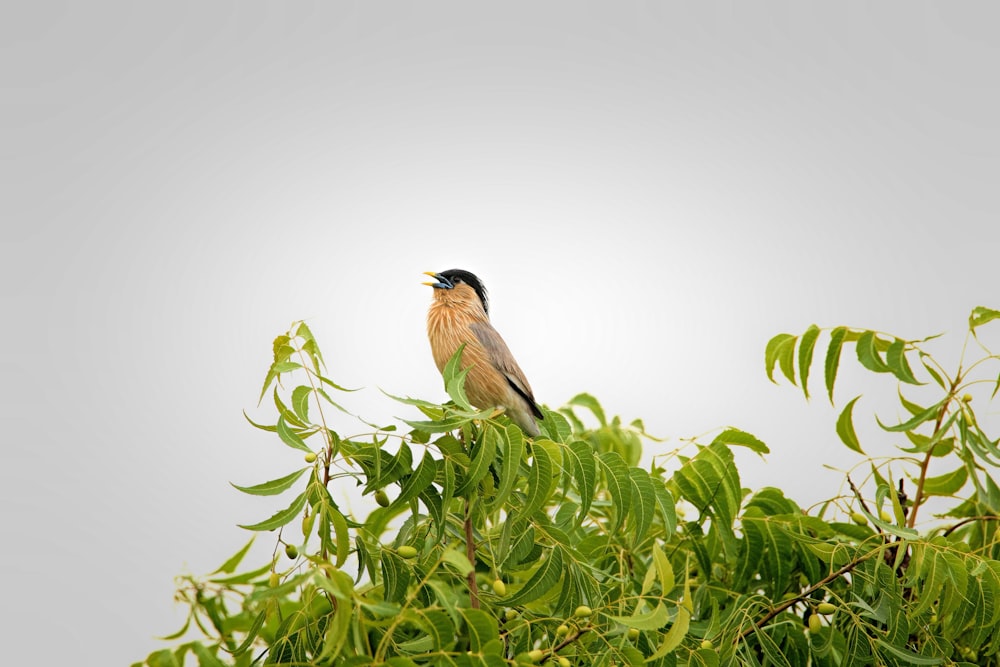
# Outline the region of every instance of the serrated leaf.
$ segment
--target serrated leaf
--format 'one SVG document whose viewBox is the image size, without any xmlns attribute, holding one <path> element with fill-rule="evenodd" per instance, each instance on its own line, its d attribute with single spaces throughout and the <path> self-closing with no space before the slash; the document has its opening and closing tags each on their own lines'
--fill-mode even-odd
<svg viewBox="0 0 1000 667">
<path fill-rule="evenodd" d="M 691 599 L 690 585 L 689 580 L 685 578 L 683 598 L 677 605 L 677 614 L 671 627 L 663 636 L 663 640 L 655 652 L 644 660 L 648 663 L 655 661 L 669 654 L 679 646 L 687 634 L 693 612 L 693 603 Z"/>
<path fill-rule="evenodd" d="M 251 547 L 255 540 L 256 536 L 252 536 L 245 546 L 243 547 L 227 560 L 216 570 L 212 574 L 222 573 L 227 574 L 234 572 Z"/>
<path fill-rule="evenodd" d="M 299 385 L 293 390 L 292 397 L 292 408 L 295 413 L 303 422 L 308 423 L 309 419 L 308 413 L 309 409 L 309 399 L 312 392 L 310 387 L 303 385 Z"/>
<path fill-rule="evenodd" d="M 944 659 L 915 653 L 903 647 L 898 647 L 891 644 L 880 638 L 876 640 L 881 648 L 898 659 L 904 661 L 903 664 L 916 666 L 929 665 L 939 665 L 943 663 Z"/>
<path fill-rule="evenodd" d="M 469 411 L 473 410 L 465 394 L 464 385 L 471 366 L 466 368 L 461 368 L 461 360 L 466 344 L 462 343 L 449 359 L 442 371 L 446 391 L 451 399 L 460 407 Z"/>
<path fill-rule="evenodd" d="M 645 631 L 653 631 L 662 628 L 670 619 L 669 612 L 661 601 L 653 610 L 645 613 L 637 613 L 630 616 L 622 616 L 608 615 L 608 620 L 623 625 L 627 627 Z"/>
<path fill-rule="evenodd" d="M 277 495 L 283 492 L 292 486 L 310 467 L 306 467 L 289 474 L 283 477 L 252 486 L 245 487 L 234 484 L 230 482 L 231 486 L 242 492 L 252 495 L 263 496 Z"/>
<path fill-rule="evenodd" d="M 840 326 L 833 329 L 824 362 L 824 370 L 825 384 L 830 402 L 833 404 L 833 394 L 836 376 L 839 368 L 839 362 L 843 343 L 848 333 L 848 328 Z"/>
<path fill-rule="evenodd" d="M 503 601 L 504 606 L 515 607 L 534 601 L 549 591 L 559 582 L 563 569 L 563 559 L 561 549 L 556 547 L 549 552 L 547 557 L 535 571 L 524 585 Z"/>
<path fill-rule="evenodd" d="M 883 373 L 890 372 L 890 367 L 883 361 L 878 349 L 876 332 L 867 330 L 861 333 L 856 344 L 856 351 L 859 362 L 866 368 L 871 371 L 878 373 Z"/>
<path fill-rule="evenodd" d="M 567 448 L 566 455 L 571 463 L 573 476 L 580 498 L 580 507 L 577 521 L 578 525 L 583 521 L 589 512 L 596 488 L 597 466 L 592 446 L 588 443 L 580 440 L 573 440 Z"/>
<path fill-rule="evenodd" d="M 415 470 L 406 479 L 402 484 L 400 493 L 392 503 L 392 507 L 402 507 L 416 497 L 434 481 L 437 469 L 437 462 L 431 455 L 429 451 L 425 451 L 423 458 Z"/>
<path fill-rule="evenodd" d="M 674 473 L 673 479 L 682 495 L 686 499 L 702 512 L 708 512 L 716 519 L 715 524 L 727 531 L 731 530 L 742 497 L 738 473 L 735 468 L 732 451 L 726 446 L 721 444 L 714 444 L 701 449 L 695 457 L 690 460 Z"/>
<path fill-rule="evenodd" d="M 761 441 L 751 434 L 735 428 L 729 427 L 713 439 L 712 444 L 738 445 L 747 447 L 758 454 L 765 454 L 769 453 L 769 449 L 765 443 Z"/>
<path fill-rule="evenodd" d="M 245 525 L 240 525 L 240 527 L 248 530 L 257 531 L 273 530 L 290 523 L 304 507 L 306 499 L 306 493 L 304 492 L 298 495 L 287 508 L 276 513 L 270 518 L 257 524 Z"/>
<path fill-rule="evenodd" d="M 552 479 L 553 469 L 551 457 L 546 449 L 535 445 L 532 449 L 532 459 L 528 472 L 528 490 L 525 502 L 518 512 L 520 516 L 528 517 L 535 511 L 543 506 L 548 497 Z"/>
<path fill-rule="evenodd" d="M 801 385 L 806 399 L 809 399 L 808 384 L 808 380 L 813 357 L 814 346 L 821 330 L 813 323 L 802 336 L 799 342 L 798 359 L 799 369 L 799 373 L 801 380 Z"/>
<path fill-rule="evenodd" d="M 466 623 L 470 643 L 469 647 L 472 651 L 485 653 L 486 646 L 492 646 L 492 642 L 499 641 L 499 629 L 496 619 L 491 615 L 480 609 L 463 609 L 459 610 Z"/>
<path fill-rule="evenodd" d="M 628 472 L 632 491 L 631 496 L 632 500 L 631 509 L 633 536 L 632 543 L 635 548 L 645 539 L 653 520 L 656 502 L 653 482 L 647 472 L 637 468 L 630 468 Z"/>
<path fill-rule="evenodd" d="M 312 454 L 312 450 L 304 441 L 286 422 L 284 415 L 280 415 L 277 422 L 276 431 L 280 439 L 288 446 Z"/>
<path fill-rule="evenodd" d="M 587 393 L 580 393 L 572 398 L 569 402 L 570 405 L 574 405 L 585 408 L 593 414 L 602 427 L 607 425 L 607 420 L 603 409 L 595 397 Z"/>
<path fill-rule="evenodd" d="M 794 356 L 795 348 L 799 338 L 794 336 L 781 343 L 776 351 L 778 364 L 780 369 L 785 377 L 794 385 L 796 384 Z"/>
<path fill-rule="evenodd" d="M 855 403 L 861 398 L 861 394 L 850 401 L 841 412 L 836 423 L 836 432 L 844 444 L 849 448 L 865 456 L 865 454 L 860 446 L 853 424 L 853 418 L 852 414 Z"/>
<path fill-rule="evenodd" d="M 769 380 L 776 383 L 773 376 L 775 366 L 779 357 L 779 352 L 789 340 L 794 340 L 795 336 L 785 333 L 779 333 L 770 339 L 766 345 L 765 354 L 765 369 Z"/>
<path fill-rule="evenodd" d="M 247 651 L 252 645 L 263 625 L 266 615 L 266 610 L 263 610 L 257 614 L 252 623 L 243 642 L 231 653 L 234 657 L 238 657 Z"/>
<path fill-rule="evenodd" d="M 886 363 L 889 367 L 891 371 L 900 381 L 912 384 L 918 385 L 925 384 L 920 382 L 915 378 L 909 365 L 905 353 L 905 348 L 906 342 L 897 338 L 890 345 L 886 355 Z"/>
<path fill-rule="evenodd" d="M 495 458 L 498 438 L 494 427 L 488 425 L 482 431 L 475 448 L 469 467 L 464 475 L 462 484 L 455 491 L 456 495 L 464 497 L 473 492 L 478 484 L 488 473 L 490 465 Z"/>
<path fill-rule="evenodd" d="M 889 432 L 898 432 L 910 430 L 919 425 L 936 417 L 944 401 L 943 400 L 914 416 L 909 420 L 893 426 L 885 426 L 876 416 L 876 420 L 880 427 Z"/>
<path fill-rule="evenodd" d="M 400 556 L 388 550 L 383 550 L 381 554 L 381 561 L 383 576 L 384 599 L 388 602 L 398 603 L 404 600 L 411 577 L 410 569 Z"/>
<path fill-rule="evenodd" d="M 525 444 L 523 432 L 518 428 L 511 425 L 498 432 L 499 479 L 494 497 L 489 501 L 487 512 L 494 512 L 505 504 L 509 498 L 519 477 L 521 460 L 525 457 Z"/>
<path fill-rule="evenodd" d="M 968 479 L 968 470 L 964 464 L 950 473 L 924 479 L 923 492 L 928 495 L 945 496 L 950 496 L 956 493 L 964 486 Z"/>
<path fill-rule="evenodd" d="M 615 513 L 615 519 L 611 529 L 616 533 L 622 525 L 631 505 L 631 485 L 629 476 L 628 467 L 621 455 L 613 451 L 603 453 L 597 457 L 597 461 L 604 469 L 607 489 L 610 495 Z"/>
<path fill-rule="evenodd" d="M 442 562 L 449 564 L 462 576 L 466 576 L 475 569 L 466 555 L 455 548 L 451 547 L 444 550 L 441 555 Z"/>
</svg>

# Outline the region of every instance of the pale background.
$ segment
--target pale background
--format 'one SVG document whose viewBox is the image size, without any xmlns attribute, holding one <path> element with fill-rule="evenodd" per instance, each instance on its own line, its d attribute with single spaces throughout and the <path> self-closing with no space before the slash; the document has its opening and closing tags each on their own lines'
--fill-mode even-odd
<svg viewBox="0 0 1000 667">
<path fill-rule="evenodd" d="M 953 360 L 971 307 L 999 307 L 1000 105 L 995 3 L 495 3 L 158 3 L 27 3 L 1 10 L 2 186 L 0 209 L 0 413 L 4 428 L 1 473 L 5 623 L 0 624 L 5 663 L 32 655 L 39 664 L 123 664 L 140 659 L 183 620 L 171 601 L 175 573 L 211 571 L 247 538 L 235 525 L 264 519 L 283 501 L 243 497 L 227 483 L 254 484 L 300 466 L 300 454 L 249 428 L 240 410 L 264 420 L 272 413 L 254 406 L 274 338 L 294 319 L 308 318 L 337 381 L 366 389 L 345 402 L 373 420 L 410 415 L 377 390 L 443 399 L 423 329 L 429 294 L 420 272 L 458 267 L 477 272 L 492 292 L 493 317 L 544 403 L 556 408 L 581 390 L 597 394 L 610 413 L 639 418 L 672 449 L 680 439 L 735 424 L 772 446 L 768 460 L 740 456 L 744 486 L 780 485 L 804 506 L 839 492 L 840 477 L 822 467 L 857 463 L 832 432 L 838 408 L 857 392 L 892 398 L 891 381 L 846 371 L 835 409 L 819 394 L 809 405 L 793 387 L 771 385 L 763 374 L 763 345 L 777 331 L 802 332 L 810 323 L 872 327 L 912 338 L 950 331 L 937 349 Z M 886 454 L 892 442 L 869 428 L 874 401 L 856 408 L 865 445 Z M 358 427 L 340 418 L 335 427 L 352 434 Z"/>
</svg>

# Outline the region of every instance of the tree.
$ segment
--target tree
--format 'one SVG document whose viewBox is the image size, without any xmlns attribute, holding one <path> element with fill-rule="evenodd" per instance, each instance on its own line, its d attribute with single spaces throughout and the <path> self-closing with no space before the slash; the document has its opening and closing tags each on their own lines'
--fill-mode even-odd
<svg viewBox="0 0 1000 667">
<path fill-rule="evenodd" d="M 824 386 L 831 403 L 843 352 L 853 346 L 860 367 L 898 382 L 900 404 L 910 418 L 879 427 L 906 442 L 893 454 L 866 455 L 853 427 L 858 396 L 844 404 L 835 432 L 858 459 L 848 495 L 838 495 L 808 514 L 778 488 L 742 489 L 732 447 L 768 454 L 767 445 L 745 431 L 728 427 L 708 442 L 692 441 L 640 468 L 643 422 L 608 418 L 595 398 L 581 393 L 558 411 L 545 411 L 541 436 L 529 441 L 504 415 L 473 409 L 464 396 L 460 350 L 444 370 L 448 404 L 393 396 L 423 417 L 346 439 L 328 426 L 327 412 L 341 408 L 333 397 L 347 390 L 326 377 L 319 345 L 303 321 L 276 339 L 260 398 L 271 395 L 277 414 L 274 424 L 250 423 L 304 454 L 307 466 L 262 484 L 235 488 L 252 495 L 296 494 L 274 516 L 244 528 L 259 534 L 277 530 L 275 556 L 258 568 L 241 568 L 252 541 L 207 577 L 180 577 L 178 595 L 191 607 L 188 621 L 172 640 L 196 627 L 202 637 L 151 654 L 142 665 L 179 665 L 192 655 L 199 665 L 476 666 L 532 665 L 997 665 L 1000 646 L 1000 489 L 993 477 L 1000 451 L 977 418 L 978 404 L 994 399 L 1000 387 L 999 358 L 980 340 L 981 327 L 1000 317 L 1000 310 L 973 309 L 959 367 L 950 373 L 927 351 L 929 339 L 909 340 L 867 329 L 809 327 L 802 335 L 778 334 L 766 345 L 765 368 L 769 378 L 785 378 L 809 396 L 810 370 L 821 339 Z M 346 515 L 328 492 L 332 484 L 355 483 L 374 502 L 364 518 Z M 935 390 L 939 399 L 925 406 L 905 398 L 903 389 L 923 382 Z M 932 497 L 945 506 L 935 519 L 918 523 Z M 929 464 L 951 472 L 929 476 Z"/>
</svg>

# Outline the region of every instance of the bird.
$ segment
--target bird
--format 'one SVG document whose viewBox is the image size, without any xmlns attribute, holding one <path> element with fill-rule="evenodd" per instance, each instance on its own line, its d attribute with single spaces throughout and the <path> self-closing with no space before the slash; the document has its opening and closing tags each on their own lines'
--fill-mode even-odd
<svg viewBox="0 0 1000 667">
<path fill-rule="evenodd" d="M 433 300 L 428 311 L 427 328 L 432 354 L 438 370 L 442 372 L 449 360 L 463 343 L 462 368 L 469 368 L 464 387 L 469 403 L 480 409 L 503 407 L 506 413 L 528 436 L 535 437 L 541 433 L 535 420 L 544 418 L 525 375 L 511 353 L 506 343 L 490 322 L 488 296 L 482 281 L 471 272 L 459 269 L 452 269 L 440 272 L 424 272 L 435 281 L 422 283 L 433 288 Z"/>
</svg>

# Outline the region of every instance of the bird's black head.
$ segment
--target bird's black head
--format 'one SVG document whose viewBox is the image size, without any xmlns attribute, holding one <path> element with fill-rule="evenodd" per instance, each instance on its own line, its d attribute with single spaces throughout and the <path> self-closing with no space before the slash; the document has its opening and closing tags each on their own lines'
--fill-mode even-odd
<svg viewBox="0 0 1000 667">
<path fill-rule="evenodd" d="M 451 269 L 438 273 L 429 273 L 426 275 L 431 275 L 438 281 L 435 283 L 426 283 L 438 289 L 453 289 L 456 285 L 464 283 L 473 289 L 479 298 L 483 306 L 484 311 L 488 314 L 488 296 L 485 287 L 479 278 L 471 272 L 459 269 Z"/>
</svg>

